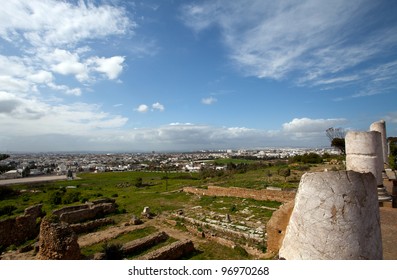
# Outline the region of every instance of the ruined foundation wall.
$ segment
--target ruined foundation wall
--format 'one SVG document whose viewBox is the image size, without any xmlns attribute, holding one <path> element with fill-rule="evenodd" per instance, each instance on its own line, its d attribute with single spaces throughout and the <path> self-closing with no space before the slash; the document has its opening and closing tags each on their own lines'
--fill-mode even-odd
<svg viewBox="0 0 397 280">
<path fill-rule="evenodd" d="M 282 245 L 282 244 L 290 218 L 292 211 L 294 207 L 294 200 L 291 201 L 284 204 L 277 210 L 273 214 L 266 226 L 267 240 L 267 252 L 277 255 L 279 251 Z"/>
<path fill-rule="evenodd" d="M 28 240 L 35 238 L 39 233 L 39 227 L 36 222 L 38 218 L 43 216 L 42 210 L 42 204 L 39 204 L 25 209 L 24 215 L 13 218 L 7 219 L 0 221 L 0 247 L 6 248 L 7 247 L 14 244 L 19 245 L 23 243 Z"/>
<path fill-rule="evenodd" d="M 64 222 L 71 224 L 78 223 L 89 220 L 104 216 L 105 215 L 115 212 L 116 209 L 114 204 L 112 203 L 104 203 L 100 204 L 95 204 L 90 207 L 91 208 L 77 210 L 63 213 L 59 216 L 61 221 Z"/>
<path fill-rule="evenodd" d="M 169 236 L 164 232 L 158 232 L 136 240 L 134 240 L 123 245 L 121 250 L 122 250 L 124 254 L 127 254 L 138 253 L 157 244 L 167 240 Z"/>
<path fill-rule="evenodd" d="M 240 198 L 249 198 L 257 200 L 270 201 L 277 201 L 283 203 L 293 200 L 295 196 L 295 192 L 289 191 L 262 190 L 257 190 L 241 188 L 231 187 L 227 188 L 214 186 L 208 186 L 208 189 L 204 189 L 191 187 L 187 187 L 183 188 L 183 192 L 191 193 L 199 195 L 214 196 L 239 197 Z"/>
<path fill-rule="evenodd" d="M 98 228 L 99 227 L 111 224 L 114 224 L 114 220 L 113 219 L 105 218 L 101 218 L 103 219 L 99 219 L 92 221 L 91 221 L 84 223 L 71 224 L 70 227 L 76 234 L 78 234 L 90 232 Z"/>
<path fill-rule="evenodd" d="M 149 253 L 145 255 L 138 259 L 145 260 L 175 260 L 179 259 L 185 255 L 189 254 L 195 251 L 195 249 L 192 241 L 190 240 L 184 240 L 182 241 L 178 241 L 154 251 Z"/>
</svg>

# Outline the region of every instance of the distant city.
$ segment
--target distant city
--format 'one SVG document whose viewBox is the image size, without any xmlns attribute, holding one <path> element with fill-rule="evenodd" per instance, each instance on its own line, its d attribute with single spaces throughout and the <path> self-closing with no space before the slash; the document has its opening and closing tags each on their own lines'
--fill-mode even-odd
<svg viewBox="0 0 397 280">
<path fill-rule="evenodd" d="M 19 178 L 29 176 L 52 175 L 65 175 L 69 172 L 77 173 L 80 172 L 110 172 L 133 171 L 168 171 L 197 172 L 203 167 L 215 167 L 212 161 L 216 159 L 241 158 L 262 160 L 281 159 L 286 159 L 293 156 L 308 153 L 315 153 L 321 155 L 326 153 L 331 154 L 339 154 L 339 151 L 332 148 L 269 148 L 258 150 L 228 150 L 169 153 L 158 153 L 154 151 L 149 153 L 60 153 L 9 153 L 10 157 L 0 162 L 0 179 L 8 179 Z M 217 166 L 217 168 L 222 168 L 222 166 Z"/>
</svg>

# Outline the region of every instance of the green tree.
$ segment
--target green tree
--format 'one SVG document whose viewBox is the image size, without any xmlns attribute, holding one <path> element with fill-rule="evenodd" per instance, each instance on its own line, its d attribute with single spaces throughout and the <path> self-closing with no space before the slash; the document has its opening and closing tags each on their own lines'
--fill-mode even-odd
<svg viewBox="0 0 397 280">
<path fill-rule="evenodd" d="M 397 137 L 389 137 L 388 140 L 389 145 L 390 149 L 389 158 L 389 166 L 392 170 L 396 170 L 397 168 Z"/>
<path fill-rule="evenodd" d="M 331 142 L 331 146 L 340 150 L 343 155 L 347 154 L 346 153 L 345 148 L 345 141 L 346 131 L 342 128 L 335 128 L 331 127 L 326 130 L 326 134 L 329 139 Z"/>
<path fill-rule="evenodd" d="M 284 177 L 285 181 L 287 180 L 285 179 L 291 175 L 291 171 L 290 168 L 282 168 L 278 170 L 278 173 L 279 175 Z"/>
</svg>

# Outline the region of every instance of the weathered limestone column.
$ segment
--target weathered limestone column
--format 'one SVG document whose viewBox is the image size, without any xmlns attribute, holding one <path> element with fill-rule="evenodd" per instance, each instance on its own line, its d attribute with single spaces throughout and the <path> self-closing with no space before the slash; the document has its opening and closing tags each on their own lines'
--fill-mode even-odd
<svg viewBox="0 0 397 280">
<path fill-rule="evenodd" d="M 382 148 L 382 152 L 383 162 L 384 163 L 388 164 L 388 147 L 386 131 L 386 125 L 384 120 L 380 120 L 380 121 L 372 123 L 370 126 L 370 131 L 376 131 L 381 133 Z"/>
<path fill-rule="evenodd" d="M 377 186 L 383 186 L 382 170 L 383 172 L 383 163 L 381 133 L 376 131 L 366 132 L 362 132 L 348 131 L 345 138 L 346 148 L 346 170 L 351 170 L 359 172 L 368 172 L 372 173 L 375 177 Z"/>
<path fill-rule="evenodd" d="M 295 259 L 308 260 L 336 260 L 383 259 L 379 210 L 377 197 L 375 177 L 370 173 L 360 173 L 352 171 L 336 171 L 331 172 L 306 173 L 302 177 L 295 200 L 295 204 L 279 254 L 280 258 L 291 260 Z"/>
</svg>

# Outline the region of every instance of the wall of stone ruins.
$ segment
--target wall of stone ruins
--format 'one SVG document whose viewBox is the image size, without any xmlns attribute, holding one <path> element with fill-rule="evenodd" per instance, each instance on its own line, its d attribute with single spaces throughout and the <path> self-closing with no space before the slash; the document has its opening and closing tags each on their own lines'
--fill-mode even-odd
<svg viewBox="0 0 397 280">
<path fill-rule="evenodd" d="M 7 219 L 0 221 L 0 247 L 6 248 L 7 247 L 14 244 L 19 245 L 23 243 L 28 240 L 33 239 L 38 236 L 39 232 L 39 226 L 36 219 L 43 216 L 42 209 L 42 203 L 25 209 L 24 215 L 13 218 Z"/>
<path fill-rule="evenodd" d="M 78 223 L 98 218 L 117 211 L 114 203 L 101 203 L 99 204 L 86 204 L 78 206 L 66 207 L 55 211 L 52 213 L 59 216 L 61 221 L 71 224 Z"/>
<path fill-rule="evenodd" d="M 99 227 L 111 224 L 114 224 L 114 220 L 109 218 L 101 218 L 103 219 L 98 219 L 91 221 L 90 221 L 83 223 L 71 224 L 70 227 L 76 234 L 78 234 L 90 232 L 98 228 Z"/>
<path fill-rule="evenodd" d="M 129 254 L 138 253 L 143 251 L 148 248 L 155 246 L 155 245 L 167 240 L 169 236 L 164 232 L 158 232 L 136 240 L 134 240 L 123 245 L 121 249 L 124 255 L 125 254 Z"/>
<path fill-rule="evenodd" d="M 81 259 L 80 247 L 77 241 L 78 239 L 77 235 L 67 224 L 60 222 L 56 222 L 49 220 L 46 216 L 43 220 L 40 226 L 39 249 L 37 259 L 44 260 L 77 260 Z"/>
<path fill-rule="evenodd" d="M 234 230 L 227 228 L 221 224 L 218 225 L 202 221 L 188 217 L 182 216 L 178 216 L 178 218 L 183 219 L 184 222 L 197 226 L 202 228 L 204 235 L 218 234 L 227 239 L 245 241 L 243 242 L 251 245 L 259 245 L 264 243 L 264 238 L 260 237 L 256 234 L 246 233 Z"/>
<path fill-rule="evenodd" d="M 174 242 L 169 245 L 162 247 L 139 258 L 141 260 L 175 260 L 179 259 L 184 256 L 194 252 L 195 250 L 193 242 L 190 240 L 182 240 L 184 241 L 180 241 Z"/>
<path fill-rule="evenodd" d="M 257 200 L 270 201 L 277 201 L 283 203 L 293 200 L 296 194 L 292 191 L 288 191 L 266 190 L 268 189 L 261 190 L 257 190 L 242 188 L 231 187 L 227 188 L 214 186 L 208 186 L 208 189 L 197 188 L 191 187 L 187 187 L 183 188 L 183 191 L 189 193 L 200 195 L 211 196 L 223 196 L 230 197 L 249 198 Z"/>
<path fill-rule="evenodd" d="M 284 204 L 277 210 L 273 213 L 271 218 L 266 225 L 267 241 L 267 252 L 272 254 L 277 255 L 281 247 L 290 218 L 292 211 L 294 207 L 294 200 Z"/>
</svg>

